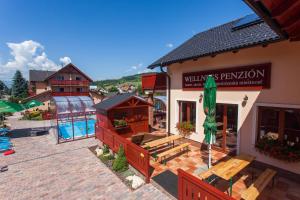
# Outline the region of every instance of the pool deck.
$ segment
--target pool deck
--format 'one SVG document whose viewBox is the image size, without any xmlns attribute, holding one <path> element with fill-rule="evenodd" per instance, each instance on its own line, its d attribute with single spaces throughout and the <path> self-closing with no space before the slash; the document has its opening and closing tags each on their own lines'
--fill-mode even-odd
<svg viewBox="0 0 300 200">
<path fill-rule="evenodd" d="M 27 137 L 11 138 L 15 146 L 16 153 L 9 156 L 0 155 L 0 161 L 1 165 L 8 164 L 8 171 L 0 173 L 0 195 L 1 199 L 12 199 L 16 200 L 23 199 L 91 199 L 145 199 L 160 200 L 171 199 L 151 184 L 147 184 L 132 192 L 122 183 L 118 177 L 114 174 L 91 153 L 87 148 L 88 147 L 96 144 L 96 140 L 92 138 L 56 145 L 50 135 L 42 135 L 44 136 Z M 49 122 L 36 122 L 20 121 L 16 119 L 10 119 L 10 123 L 14 126 L 20 134 L 28 129 L 26 128 L 41 127 Z"/>
</svg>

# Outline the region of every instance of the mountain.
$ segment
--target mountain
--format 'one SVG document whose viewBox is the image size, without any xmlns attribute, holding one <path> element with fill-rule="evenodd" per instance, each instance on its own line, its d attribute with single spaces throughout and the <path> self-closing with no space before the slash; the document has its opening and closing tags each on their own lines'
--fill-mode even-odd
<svg viewBox="0 0 300 200">
<path fill-rule="evenodd" d="M 125 76 L 118 79 L 108 79 L 104 80 L 94 81 L 94 84 L 101 88 L 106 88 L 104 89 L 108 90 L 113 87 L 117 87 L 121 85 L 127 84 L 131 84 L 135 86 L 136 88 L 140 86 L 141 84 L 141 74 L 137 74 L 135 75 Z"/>
</svg>

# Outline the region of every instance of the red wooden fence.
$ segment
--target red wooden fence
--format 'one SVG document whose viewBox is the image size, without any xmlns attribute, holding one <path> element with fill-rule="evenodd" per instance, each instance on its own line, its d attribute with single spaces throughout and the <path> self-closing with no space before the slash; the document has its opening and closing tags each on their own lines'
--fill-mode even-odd
<svg viewBox="0 0 300 200">
<path fill-rule="evenodd" d="M 124 146 L 125 153 L 128 163 L 138 170 L 141 173 L 146 177 L 146 182 L 149 183 L 150 181 L 150 155 L 148 151 L 133 143 L 125 138 L 124 138 L 113 131 L 104 127 L 96 126 L 96 132 L 95 137 L 111 148 L 114 152 L 118 151 L 120 145 Z"/>
<path fill-rule="evenodd" d="M 181 200 L 229 200 L 233 200 L 235 199 L 231 197 L 221 191 L 190 174 L 181 169 L 178 169 L 178 199 Z"/>
</svg>

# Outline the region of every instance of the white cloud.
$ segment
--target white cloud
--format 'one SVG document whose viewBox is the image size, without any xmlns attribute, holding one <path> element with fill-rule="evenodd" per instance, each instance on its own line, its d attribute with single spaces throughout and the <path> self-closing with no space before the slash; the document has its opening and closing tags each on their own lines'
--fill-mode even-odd
<svg viewBox="0 0 300 200">
<path fill-rule="evenodd" d="M 172 43 L 168 43 L 167 45 L 166 43 L 166 47 L 171 48 L 173 48 L 174 45 Z"/>
<path fill-rule="evenodd" d="M 10 51 L 12 58 L 2 65 L 0 63 L 0 78 L 6 80 L 11 79 L 16 70 L 20 70 L 27 79 L 28 77 L 28 73 L 29 69 L 52 70 L 57 70 L 62 67 L 60 64 L 56 64 L 55 62 L 48 58 L 45 52 L 44 46 L 37 42 L 32 40 L 28 40 L 20 43 L 6 43 Z M 68 57 L 63 57 L 58 60 L 63 64 L 71 62 L 71 59 Z"/>
<path fill-rule="evenodd" d="M 149 73 L 150 72 L 154 72 L 150 69 L 146 68 L 146 69 L 139 71 L 138 70 L 138 74 Z"/>
<path fill-rule="evenodd" d="M 137 66 L 132 66 L 131 68 L 132 70 L 136 70 L 137 68 Z"/>
<path fill-rule="evenodd" d="M 64 56 L 66 57 L 63 57 L 59 59 L 63 67 L 64 66 L 68 64 L 72 62 L 71 61 L 70 57 Z"/>
<path fill-rule="evenodd" d="M 139 64 L 131 66 L 130 67 L 130 68 L 125 71 L 127 72 L 133 72 L 137 70 L 138 70 L 143 67 L 143 63 L 139 63 Z"/>
<path fill-rule="evenodd" d="M 126 71 L 128 75 L 131 74 L 141 74 L 151 72 L 153 71 L 145 67 L 143 63 L 140 63 L 132 66 L 127 70 Z"/>
</svg>

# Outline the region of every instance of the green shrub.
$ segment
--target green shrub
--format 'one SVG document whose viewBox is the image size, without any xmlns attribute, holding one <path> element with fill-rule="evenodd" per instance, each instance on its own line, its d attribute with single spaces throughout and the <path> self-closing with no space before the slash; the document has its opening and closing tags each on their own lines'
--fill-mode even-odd
<svg viewBox="0 0 300 200">
<path fill-rule="evenodd" d="M 120 144 L 119 150 L 117 154 L 117 158 L 115 159 L 113 163 L 113 167 L 112 167 L 114 171 L 121 172 L 126 171 L 128 169 L 128 165 L 124 150 L 123 146 L 121 145 Z"/>
<path fill-rule="evenodd" d="M 103 154 L 99 156 L 100 160 L 104 161 L 104 162 L 109 160 L 113 160 L 114 158 L 114 156 L 109 153 L 105 154 Z"/>
<path fill-rule="evenodd" d="M 24 116 L 20 119 L 25 120 L 43 120 L 42 113 L 39 111 L 34 111 L 30 112 L 26 111 L 23 115 Z"/>
<path fill-rule="evenodd" d="M 109 152 L 109 148 L 108 145 L 104 144 L 103 147 L 103 155 L 106 154 L 110 153 Z"/>
<path fill-rule="evenodd" d="M 29 116 L 30 114 L 30 118 L 34 118 L 39 116 L 42 114 L 38 111 L 34 111 L 30 112 Z"/>
</svg>

